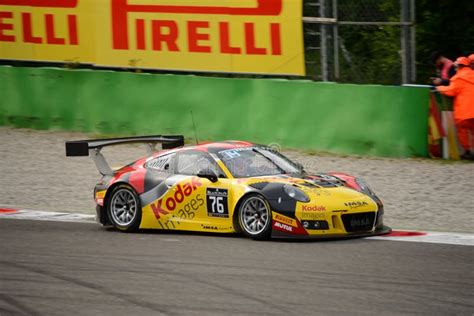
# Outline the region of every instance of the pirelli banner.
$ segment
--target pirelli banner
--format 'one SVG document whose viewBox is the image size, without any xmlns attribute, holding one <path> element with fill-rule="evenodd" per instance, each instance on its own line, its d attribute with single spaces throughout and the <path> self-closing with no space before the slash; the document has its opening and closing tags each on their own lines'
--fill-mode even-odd
<svg viewBox="0 0 474 316">
<path fill-rule="evenodd" d="M 134 67 L 146 69 L 294 75 L 305 75 L 302 23 L 302 0 L 0 0 L 0 59 L 57 62 L 74 62 L 113 67 Z"/>
</svg>

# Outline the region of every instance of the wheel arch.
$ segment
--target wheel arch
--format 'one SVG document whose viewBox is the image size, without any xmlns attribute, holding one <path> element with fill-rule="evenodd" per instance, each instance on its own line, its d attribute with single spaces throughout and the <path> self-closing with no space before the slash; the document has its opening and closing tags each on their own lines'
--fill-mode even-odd
<svg viewBox="0 0 474 316">
<path fill-rule="evenodd" d="M 251 195 L 259 195 L 265 199 L 266 200 L 265 196 L 260 192 L 256 190 L 252 190 L 252 191 L 245 192 L 239 199 L 235 205 L 234 209 L 234 213 L 232 215 L 232 223 L 236 232 L 240 233 L 241 231 L 239 223 L 239 209 L 243 202 L 245 198 Z"/>
<path fill-rule="evenodd" d="M 235 205 L 232 217 L 234 229 L 235 229 L 237 233 L 241 233 L 241 230 L 238 218 L 238 211 L 242 203 L 245 199 L 246 198 L 252 195 L 256 195 L 261 197 L 262 198 L 267 202 L 269 207 L 271 208 L 270 204 L 266 196 L 261 192 L 257 190 L 252 190 L 247 192 L 246 192 L 240 197 L 238 201 Z"/>
<path fill-rule="evenodd" d="M 135 188 L 129 183 L 125 181 L 117 181 L 112 184 L 107 188 L 105 198 L 104 196 L 104 201 L 101 212 L 101 222 L 105 225 L 112 225 L 112 222 L 109 217 L 107 209 L 110 198 L 113 191 L 117 186 L 124 185 L 129 186 L 137 195 L 139 199 L 140 197 Z"/>
</svg>

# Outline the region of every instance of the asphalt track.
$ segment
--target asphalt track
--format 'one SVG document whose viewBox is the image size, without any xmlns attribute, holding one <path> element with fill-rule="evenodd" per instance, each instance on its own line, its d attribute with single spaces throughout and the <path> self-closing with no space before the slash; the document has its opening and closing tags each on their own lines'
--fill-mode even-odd
<svg viewBox="0 0 474 316">
<path fill-rule="evenodd" d="M 222 236 L 185 233 L 147 232 L 127 234 L 105 229 L 90 223 L 73 223 L 4 219 L 0 219 L 0 315 L 258 315 L 338 315 L 379 314 L 472 315 L 474 311 L 474 249 L 468 246 L 362 239 L 300 242 L 278 241 L 257 242 L 234 235 Z"/>
</svg>

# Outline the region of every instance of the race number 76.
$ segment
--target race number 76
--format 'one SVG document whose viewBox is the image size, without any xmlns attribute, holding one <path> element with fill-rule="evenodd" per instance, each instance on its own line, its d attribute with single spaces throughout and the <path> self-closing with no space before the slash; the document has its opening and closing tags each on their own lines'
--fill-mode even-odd
<svg viewBox="0 0 474 316">
<path fill-rule="evenodd" d="M 209 196 L 209 198 L 211 202 L 211 211 L 214 213 L 218 213 L 222 214 L 225 212 L 224 199 L 222 196 Z"/>
<path fill-rule="evenodd" d="M 213 188 L 208 188 L 206 193 L 207 197 L 207 208 L 208 216 L 215 217 L 229 217 L 228 204 L 228 193 L 227 189 Z"/>
</svg>

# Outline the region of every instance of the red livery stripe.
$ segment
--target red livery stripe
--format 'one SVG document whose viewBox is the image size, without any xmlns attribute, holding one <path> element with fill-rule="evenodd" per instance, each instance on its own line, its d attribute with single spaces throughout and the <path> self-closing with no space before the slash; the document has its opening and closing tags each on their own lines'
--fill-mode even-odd
<svg viewBox="0 0 474 316">
<path fill-rule="evenodd" d="M 144 169 L 143 169 L 138 171 L 130 173 L 130 177 L 129 182 L 132 187 L 136 190 L 138 194 L 140 194 L 144 192 L 144 187 L 146 170 Z"/>
</svg>

